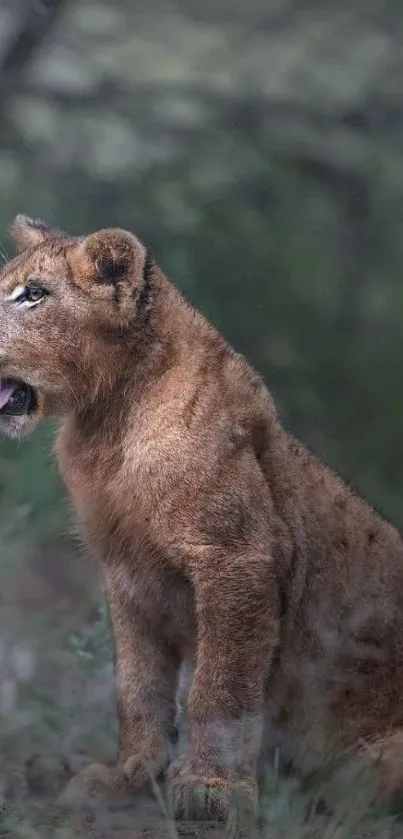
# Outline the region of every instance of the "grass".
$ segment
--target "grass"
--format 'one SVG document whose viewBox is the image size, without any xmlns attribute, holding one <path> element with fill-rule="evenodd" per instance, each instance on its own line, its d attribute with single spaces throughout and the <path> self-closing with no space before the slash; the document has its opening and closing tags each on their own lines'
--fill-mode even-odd
<svg viewBox="0 0 403 839">
<path fill-rule="evenodd" d="M 0 531 L 2 539 L 0 574 L 0 739 L 2 759 L 0 766 L 0 838 L 33 839 L 70 839 L 89 834 L 96 839 L 175 839 L 184 835 L 205 839 L 235 835 L 234 825 L 176 823 L 169 815 L 161 790 L 156 786 L 155 800 L 142 798 L 119 810 L 102 809 L 90 818 L 88 813 L 67 818 L 57 809 L 56 797 L 70 775 L 92 758 L 101 760 L 114 755 L 117 727 L 113 689 L 111 641 L 106 611 L 94 570 L 72 542 L 60 537 L 68 532 L 68 516 L 59 483 L 50 459 L 44 463 L 43 447 L 50 452 L 52 429 L 45 429 L 36 435 L 36 441 L 16 447 L 5 442 L 0 444 Z M 389 812 L 374 812 L 369 803 L 368 787 L 346 773 L 339 803 L 332 813 L 323 810 L 318 784 L 304 785 L 292 777 L 282 777 L 275 767 L 267 775 L 262 792 L 259 835 L 267 839 L 319 837 L 326 839 L 352 839 L 356 837 L 403 837 L 403 825 L 399 817 Z M 242 832 L 251 837 L 257 831 L 250 824 Z M 21 474 L 27 477 L 24 485 L 21 481 Z"/>
<path fill-rule="evenodd" d="M 175 839 L 183 835 L 208 838 L 235 835 L 234 827 L 175 823 L 170 817 L 160 790 L 156 787 L 156 801 L 142 799 L 119 812 L 100 811 L 88 824 L 88 814 L 69 820 L 61 816 L 54 801 L 68 777 L 60 756 L 67 758 L 71 771 L 75 771 L 92 756 L 100 760 L 113 755 L 116 735 L 116 721 L 112 681 L 112 663 L 109 630 L 105 608 L 100 595 L 96 609 L 89 585 L 89 614 L 84 609 L 72 615 L 62 597 L 59 602 L 45 603 L 43 608 L 28 608 L 17 599 L 0 607 L 1 636 L 0 651 L 0 739 L 2 754 L 0 777 L 0 837 L 72 839 L 90 832 L 97 839 L 112 837 L 136 839 L 146 836 L 152 839 Z M 333 813 L 324 812 L 320 804 L 320 788 L 314 785 L 306 788 L 293 777 L 285 778 L 273 770 L 267 777 L 263 788 L 259 836 L 268 837 L 347 839 L 354 837 L 403 836 L 403 830 L 398 819 L 389 813 L 372 813 L 365 787 L 347 775 L 342 800 Z M 25 761 L 33 755 L 38 755 L 32 766 Z M 247 830 L 248 837 L 256 832 L 251 825 Z M 7 551 L 12 552 L 13 544 L 10 539 Z M 24 573 L 21 562 L 18 573 Z"/>
</svg>

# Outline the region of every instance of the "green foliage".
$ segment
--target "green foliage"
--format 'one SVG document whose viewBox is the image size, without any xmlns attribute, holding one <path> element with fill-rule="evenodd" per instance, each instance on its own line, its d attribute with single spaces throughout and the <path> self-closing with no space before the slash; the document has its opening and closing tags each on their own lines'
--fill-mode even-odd
<svg viewBox="0 0 403 839">
<path fill-rule="evenodd" d="M 344 221 L 327 190 L 313 178 L 278 163 L 277 159 L 261 158 L 259 172 L 239 187 L 228 187 L 215 196 L 191 181 L 191 171 L 157 170 L 138 185 L 138 212 L 124 206 L 107 210 L 94 206 L 80 223 L 87 230 L 106 223 L 118 223 L 136 230 L 151 247 L 168 274 L 263 374 L 277 401 L 281 418 L 289 428 L 337 470 L 399 527 L 402 521 L 403 474 L 400 417 L 402 408 L 400 362 L 403 352 L 401 317 L 403 298 L 398 260 L 403 257 L 396 235 L 394 239 L 387 219 L 403 202 L 391 189 L 387 197 L 379 190 L 372 195 L 374 216 L 381 218 L 377 230 L 377 259 L 369 265 L 357 266 L 358 278 L 349 276 L 349 260 L 360 259 L 360 252 L 349 254 L 341 248 Z M 26 524 L 30 531 L 57 531 L 65 522 L 63 497 L 51 458 L 53 427 L 40 430 L 33 439 L 20 445 L 0 440 L 0 497 L 5 517 L 14 509 L 27 509 Z M 77 231 L 76 199 L 72 196 L 56 214 L 55 221 Z M 359 281 L 360 287 L 356 297 L 349 286 Z M 177 216 L 172 218 L 171 204 L 177 207 Z"/>
<path fill-rule="evenodd" d="M 395 524 L 403 528 L 402 374 L 403 244 L 400 228 L 403 206 L 403 164 L 401 156 L 400 76 L 390 70 L 401 67 L 400 4 L 390 3 L 376 16 L 370 3 L 338 10 L 328 3 L 294 4 L 255 0 L 249 4 L 207 0 L 204 4 L 180 0 L 167 8 L 164 0 L 106 3 L 39 2 L 0 8 L 1 26 L 0 251 L 13 252 L 5 228 L 17 211 L 39 216 L 78 235 L 105 225 L 120 225 L 140 235 L 167 273 L 258 369 L 274 394 L 282 421 Z M 0 438 L 0 746 L 0 837 L 72 839 L 77 832 L 54 818 L 52 785 L 39 802 L 27 794 L 22 766 L 29 753 L 113 753 L 116 740 L 111 641 L 106 606 L 94 580 L 91 592 L 63 606 L 63 592 L 25 600 L 19 589 L 47 581 L 41 565 L 45 543 L 55 546 L 47 576 L 67 578 L 68 556 L 59 553 L 58 537 L 71 529 L 70 512 L 52 457 L 54 427 L 50 424 L 19 444 Z M 268 776 L 263 796 L 263 837 L 323 837 L 391 836 L 394 828 L 389 814 L 370 813 L 365 795 L 346 773 L 341 810 L 329 818 L 319 812 L 317 791 L 275 774 Z M 175 825 L 147 812 L 144 818 L 136 805 L 135 811 L 94 831 L 94 836 L 133 836 L 133 825 L 139 825 L 138 834 L 178 836 Z M 58 7 L 63 18 L 61 26 L 46 25 L 46 9 Z M 10 59 L 6 49 L 20 22 L 23 38 Z"/>
<path fill-rule="evenodd" d="M 2 438 L 0 442 L 0 527 L 6 530 L 7 535 L 29 533 L 34 542 L 44 535 L 60 532 L 67 525 L 67 509 L 62 499 L 63 495 L 52 454 L 54 427 L 45 425 L 36 431 L 30 440 L 24 440 L 18 443 Z"/>
</svg>

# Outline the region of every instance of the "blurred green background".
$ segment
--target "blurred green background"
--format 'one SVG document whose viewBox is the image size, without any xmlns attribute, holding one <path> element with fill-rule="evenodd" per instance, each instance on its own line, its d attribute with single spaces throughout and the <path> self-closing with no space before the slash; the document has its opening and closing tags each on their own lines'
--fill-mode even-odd
<svg viewBox="0 0 403 839">
<path fill-rule="evenodd" d="M 401 430 L 403 330 L 403 247 L 399 224 L 403 209 L 402 90 L 403 15 L 400 2 L 308 0 L 203 0 L 113 0 L 4 0 L 0 5 L 0 222 L 2 249 L 12 255 L 5 227 L 16 211 L 38 216 L 78 234 L 103 226 L 122 225 L 141 236 L 169 275 L 263 374 L 276 399 L 283 422 L 398 526 L 403 525 L 403 435 Z M 25 526 L 31 535 L 59 533 L 65 516 L 49 455 L 51 432 L 43 431 L 21 446 L 0 442 L 0 517 L 8 531 L 14 518 L 20 536 Z"/>
<path fill-rule="evenodd" d="M 400 229 L 403 212 L 403 9 L 398 0 L 155 0 L 0 0 L 0 242 L 4 260 L 14 253 L 6 228 L 16 211 L 32 215 L 81 235 L 103 226 L 120 225 L 133 231 L 147 244 L 164 270 L 263 374 L 274 395 L 284 424 L 340 473 L 385 516 L 403 530 L 403 240 Z M 93 569 L 70 539 L 70 515 L 52 461 L 52 427 L 19 444 L 0 440 L 0 668 L 3 675 L 8 639 L 12 638 L 11 683 L 0 679 L 0 717 L 4 721 L 11 706 L 20 713 L 28 693 L 29 719 L 5 729 L 15 752 L 16 730 L 21 734 L 22 754 L 27 754 L 27 730 L 33 743 L 70 744 L 98 723 L 106 694 L 83 700 L 79 662 L 89 678 L 88 661 L 109 662 Z M 20 683 L 14 673 L 15 644 L 36 645 L 36 663 Z M 108 667 L 104 682 L 112 689 Z"/>
</svg>

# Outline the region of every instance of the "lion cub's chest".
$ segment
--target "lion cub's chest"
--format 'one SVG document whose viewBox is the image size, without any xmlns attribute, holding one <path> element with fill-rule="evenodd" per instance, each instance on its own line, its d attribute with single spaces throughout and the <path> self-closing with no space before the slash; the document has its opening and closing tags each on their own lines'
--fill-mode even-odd
<svg viewBox="0 0 403 839">
<path fill-rule="evenodd" d="M 75 438 L 74 444 L 64 431 L 57 442 L 57 455 L 61 474 L 74 506 L 83 537 L 107 571 L 111 584 L 122 601 L 140 608 L 152 622 L 162 624 L 166 635 L 186 651 L 194 635 L 195 621 L 193 594 L 189 583 L 176 565 L 174 554 L 166 548 L 158 523 L 158 514 L 150 497 L 150 485 L 145 489 L 133 469 L 129 481 L 123 479 L 122 471 L 112 458 L 108 459 L 94 449 L 89 450 Z"/>
<path fill-rule="evenodd" d="M 85 538 L 106 555 L 117 545 L 117 540 L 124 538 L 124 530 L 133 534 L 133 530 L 139 531 L 147 522 L 147 515 L 144 506 L 144 483 L 134 470 L 130 474 L 123 474 L 124 448 L 122 443 L 114 440 L 106 440 L 99 434 L 78 430 L 74 423 L 66 421 L 59 434 L 56 444 L 56 453 L 61 475 L 72 501 Z"/>
</svg>

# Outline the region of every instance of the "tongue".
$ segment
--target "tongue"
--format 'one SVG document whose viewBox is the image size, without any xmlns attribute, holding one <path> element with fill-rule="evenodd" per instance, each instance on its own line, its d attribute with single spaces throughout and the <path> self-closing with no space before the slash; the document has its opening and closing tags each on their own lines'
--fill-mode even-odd
<svg viewBox="0 0 403 839">
<path fill-rule="evenodd" d="M 6 405 L 17 387 L 16 383 L 12 382 L 8 380 L 0 380 L 0 410 Z"/>
</svg>

